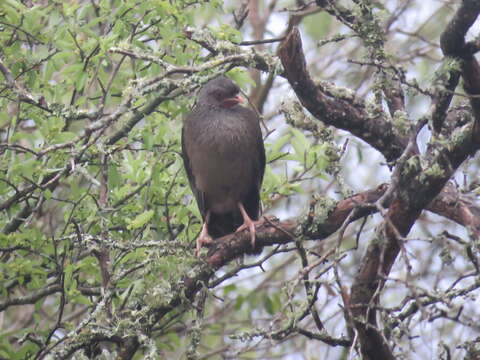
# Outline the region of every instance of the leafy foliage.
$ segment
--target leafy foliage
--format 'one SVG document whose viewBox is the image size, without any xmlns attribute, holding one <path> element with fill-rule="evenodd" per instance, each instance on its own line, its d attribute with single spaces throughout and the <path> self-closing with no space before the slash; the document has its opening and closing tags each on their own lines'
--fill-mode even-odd
<svg viewBox="0 0 480 360">
<path fill-rule="evenodd" d="M 0 224 L 3 230 L 0 241 L 3 260 L 0 265 L 0 273 L 5 323 L 15 323 L 21 311 L 15 305 L 34 303 L 35 324 L 17 326 L 1 336 L 0 357 L 19 358 L 47 351 L 69 333 L 83 329 L 83 336 L 95 336 L 109 331 L 93 330 L 109 318 L 120 333 L 127 334 L 131 326 L 126 319 L 134 319 L 148 308 L 168 303 L 173 284 L 179 282 L 197 260 L 192 257 L 192 241 L 199 227 L 199 214 L 186 183 L 179 154 L 179 138 L 182 116 L 192 104 L 191 98 L 172 95 L 168 83 L 160 81 L 171 67 L 193 67 L 204 63 L 205 57 L 199 44 L 185 36 L 186 28 L 198 25 L 198 11 L 216 18 L 222 11 L 220 1 L 152 1 L 44 2 L 32 3 L 7 0 L 0 7 L 2 63 L 9 73 L 10 83 L 0 91 L 2 144 L 0 193 L 3 213 Z M 314 165 L 316 154 L 306 152 L 309 141 L 297 131 L 291 159 L 310 167 Z M 241 42 L 241 33 L 227 24 L 209 27 L 214 39 Z M 270 171 L 266 181 L 270 193 L 291 193 L 292 189 L 286 180 Z M 180 341 L 170 329 L 179 319 L 164 325 L 157 343 L 158 348 Z M 185 93 L 193 90 L 199 83 L 179 82 L 172 87 Z M 265 298 L 265 308 L 271 314 L 278 308 L 279 298 Z M 250 81 L 238 68 L 230 74 L 242 85 Z M 275 148 L 275 156 L 281 155 L 284 140 Z M 137 58 L 128 57 L 122 50 L 135 52 Z M 221 70 L 213 67 L 203 75 Z M 155 100 L 157 106 L 144 110 Z M 136 118 L 139 111 L 145 115 Z M 239 295 L 237 307 L 241 307 Z"/>
<path fill-rule="evenodd" d="M 318 356 L 318 345 L 344 359 L 356 346 L 347 288 L 355 281 L 366 237 L 372 244 L 384 241 L 377 231 L 378 219 L 346 232 L 347 221 L 333 240 L 307 245 L 305 233 L 290 234 L 286 245 L 267 248 L 261 255 L 237 261 L 225 260 L 221 269 L 210 267 L 192 251 L 202 221 L 186 180 L 179 151 L 182 119 L 193 105 L 196 89 L 219 73 L 226 73 L 244 89 L 264 115 L 267 164 L 261 200 L 265 209 L 284 218 L 298 217 L 299 227 L 327 222 L 337 199 L 346 199 L 357 190 L 379 185 L 399 160 L 386 164 L 373 145 L 349 128 L 350 134 L 314 120 L 287 86 L 276 46 L 287 28 L 286 13 L 291 24 L 298 23 L 306 36 L 311 73 L 325 80 L 316 84 L 341 114 L 346 104 L 358 112 L 366 111 L 365 122 L 384 117 L 394 136 L 408 138 L 416 119 L 429 107 L 428 98 L 461 70 L 461 62 L 448 58 L 438 67 L 440 53 L 436 43 L 452 10 L 443 4 L 414 35 L 395 28 L 396 49 L 389 46 L 391 25 L 422 9 L 422 2 L 339 2 L 334 6 L 317 2 L 250 0 L 248 13 L 240 2 L 212 0 L 68 0 L 4 0 L 0 2 L 0 314 L 0 358 L 188 358 L 287 358 L 289 354 Z M 436 352 L 426 345 L 412 345 L 418 331 L 444 335 L 453 319 L 469 336 L 455 335 L 448 341 L 434 340 L 447 359 L 454 343 L 473 350 L 477 342 L 464 340 L 477 331 L 467 316 L 479 315 L 470 299 L 478 288 L 477 246 L 473 235 L 445 221 L 426 219 L 413 233 L 423 242 L 402 249 L 402 263 L 386 286 L 379 310 L 385 331 L 398 354 L 408 354 L 411 347 L 423 355 Z M 398 83 L 406 95 L 407 110 L 388 113 L 388 90 Z M 465 192 L 478 193 L 478 161 L 473 160 L 464 167 Z M 431 136 L 429 147 L 439 152 L 445 144 L 454 148 L 458 131 L 450 137 Z M 408 159 L 405 171 L 413 173 L 426 164 L 419 156 Z M 444 169 L 434 162 L 421 176 L 441 176 Z M 427 316 L 436 324 L 419 330 Z M 243 41 L 251 38 L 273 37 L 266 42 Z M 432 258 L 422 262 L 425 252 Z M 458 311 L 457 318 L 446 312 Z"/>
</svg>

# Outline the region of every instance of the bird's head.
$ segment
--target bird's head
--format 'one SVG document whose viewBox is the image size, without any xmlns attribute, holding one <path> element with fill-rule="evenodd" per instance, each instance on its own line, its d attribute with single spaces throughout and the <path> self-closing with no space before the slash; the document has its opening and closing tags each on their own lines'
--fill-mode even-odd
<svg viewBox="0 0 480 360">
<path fill-rule="evenodd" d="M 239 94 L 240 90 L 238 86 L 232 81 L 228 78 L 224 76 L 220 76 L 205 84 L 200 91 L 199 96 L 199 102 L 202 104 L 206 104 L 220 106 L 226 108 L 230 108 L 239 104 L 243 102 L 243 98 Z"/>
</svg>

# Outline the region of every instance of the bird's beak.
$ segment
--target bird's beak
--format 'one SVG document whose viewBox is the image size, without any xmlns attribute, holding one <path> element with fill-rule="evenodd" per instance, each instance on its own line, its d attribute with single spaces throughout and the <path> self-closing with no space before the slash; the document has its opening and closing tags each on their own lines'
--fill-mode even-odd
<svg viewBox="0 0 480 360">
<path fill-rule="evenodd" d="M 229 98 L 226 99 L 222 101 L 222 106 L 228 108 L 232 107 L 240 103 L 244 103 L 244 99 L 239 95 L 237 95 L 237 96 Z"/>
</svg>

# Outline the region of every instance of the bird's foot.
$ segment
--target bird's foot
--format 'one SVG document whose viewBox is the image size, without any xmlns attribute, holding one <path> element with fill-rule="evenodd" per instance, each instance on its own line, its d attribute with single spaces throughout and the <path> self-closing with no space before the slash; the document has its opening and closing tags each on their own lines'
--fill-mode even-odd
<svg viewBox="0 0 480 360">
<path fill-rule="evenodd" d="M 196 241 L 196 245 L 195 256 L 199 258 L 201 248 L 202 246 L 211 244 L 213 241 L 212 237 L 208 234 L 207 228 L 205 224 L 202 228 L 201 232 Z"/>
<path fill-rule="evenodd" d="M 248 229 L 250 233 L 251 239 L 251 245 L 254 250 L 255 248 L 256 236 L 256 232 L 255 225 L 259 224 L 261 222 L 259 221 L 254 221 L 248 218 L 249 219 L 244 219 L 244 223 L 239 227 L 237 228 L 235 232 L 240 232 L 246 229 Z"/>
</svg>

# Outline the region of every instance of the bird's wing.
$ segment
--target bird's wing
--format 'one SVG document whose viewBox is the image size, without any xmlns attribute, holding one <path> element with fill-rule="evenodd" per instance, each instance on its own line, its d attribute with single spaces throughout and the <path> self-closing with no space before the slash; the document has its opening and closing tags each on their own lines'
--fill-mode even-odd
<svg viewBox="0 0 480 360">
<path fill-rule="evenodd" d="M 266 162 L 266 157 L 263 139 L 261 130 L 257 136 L 256 146 L 258 150 L 259 155 L 258 159 L 259 173 L 259 177 L 258 175 L 259 182 L 258 186 L 260 189 L 263 179 L 265 170 Z"/>
<path fill-rule="evenodd" d="M 185 140 L 186 136 L 185 135 L 186 120 L 182 130 L 181 142 L 182 148 L 182 156 L 185 168 L 189 182 L 190 186 L 195 197 L 201 214 L 204 221 L 207 212 L 204 193 L 196 187 L 195 178 L 192 169 Z"/>
<path fill-rule="evenodd" d="M 255 136 L 255 148 L 257 157 L 255 160 L 254 169 L 256 184 L 260 189 L 263 178 L 266 162 L 265 150 L 260 126 L 260 120 L 257 114 L 252 110 L 248 108 L 242 107 L 243 115 L 249 125 L 249 132 Z"/>
<path fill-rule="evenodd" d="M 253 164 L 253 180 L 252 185 L 248 194 L 244 200 L 243 204 L 247 212 L 252 219 L 257 220 L 260 212 L 260 192 L 264 174 L 266 162 L 266 158 L 264 145 L 260 125 L 260 120 L 256 113 L 250 109 L 244 107 L 245 111 L 244 115 L 248 120 L 251 128 L 251 132 L 255 135 L 255 153 L 257 154 Z"/>
</svg>

